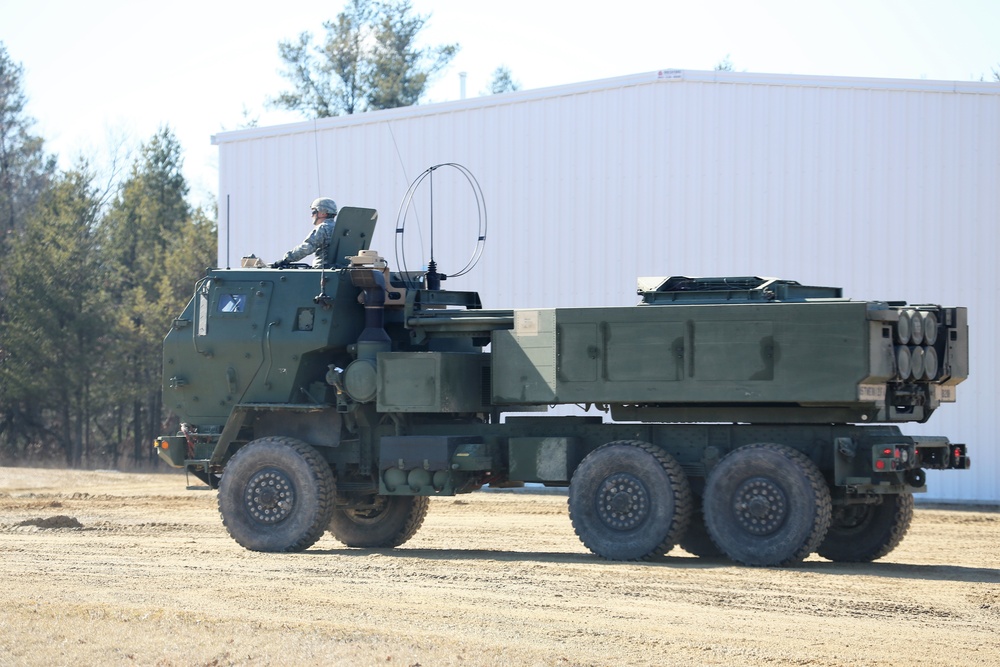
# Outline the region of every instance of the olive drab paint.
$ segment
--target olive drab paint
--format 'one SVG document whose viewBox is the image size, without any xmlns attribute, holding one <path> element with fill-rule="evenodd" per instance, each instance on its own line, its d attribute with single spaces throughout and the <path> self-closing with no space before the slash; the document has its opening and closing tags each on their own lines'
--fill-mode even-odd
<svg viewBox="0 0 1000 667">
<path fill-rule="evenodd" d="M 955 396 L 969 369 L 967 313 L 962 307 L 846 299 L 839 289 L 761 277 L 640 279 L 635 307 L 484 310 L 477 293 L 428 289 L 421 275 L 396 273 L 369 244 L 377 217 L 374 209 L 342 208 L 335 233 L 339 263 L 334 269 L 268 268 L 249 260 L 242 269 L 210 269 L 164 340 L 164 403 L 182 421 L 180 432 L 156 439 L 159 455 L 219 491 L 224 523 L 234 539 L 249 548 L 272 551 L 305 550 L 327 531 L 351 546 L 398 546 L 418 529 L 428 508 L 426 497 L 529 484 L 568 488 L 571 521 L 584 544 L 601 557 L 626 560 L 653 558 L 679 544 L 695 553 L 718 552 L 749 565 L 791 565 L 814 551 L 834 560 L 870 560 L 887 554 L 903 537 L 912 515 L 911 494 L 925 491 L 925 469 L 967 469 L 966 447 L 939 436 L 904 436 L 899 424 L 924 421 Z M 552 412 L 557 405 L 579 405 L 590 410 L 577 416 Z"/>
</svg>

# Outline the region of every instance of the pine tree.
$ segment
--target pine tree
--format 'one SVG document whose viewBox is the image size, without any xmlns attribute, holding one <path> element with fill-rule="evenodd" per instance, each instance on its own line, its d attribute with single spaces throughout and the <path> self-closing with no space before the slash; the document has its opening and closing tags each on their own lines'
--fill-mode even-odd
<svg viewBox="0 0 1000 667">
<path fill-rule="evenodd" d="M 0 258 L 12 235 L 23 226 L 25 218 L 37 201 L 55 171 L 55 158 L 45 154 L 42 140 L 30 132 L 35 120 L 26 114 L 27 99 L 22 86 L 23 68 L 11 59 L 4 44 L 0 41 Z"/>
<path fill-rule="evenodd" d="M 132 460 L 138 465 L 151 456 L 148 445 L 159 430 L 161 421 L 160 374 L 160 344 L 166 331 L 157 308 L 159 286 L 171 243 L 190 223 L 191 211 L 186 199 L 189 188 L 183 176 L 180 145 L 169 128 L 163 128 L 141 147 L 140 154 L 113 203 L 104 225 L 105 255 L 115 277 L 110 286 L 112 297 L 119 306 L 116 312 L 116 327 L 119 337 L 118 354 L 114 360 L 121 382 L 115 389 L 120 405 L 118 419 L 130 421 Z"/>
<path fill-rule="evenodd" d="M 103 287 L 107 281 L 106 268 L 100 260 L 96 226 L 100 206 L 87 165 L 82 163 L 57 179 L 42 197 L 34 213 L 26 218 L 23 230 L 13 240 L 3 267 L 7 289 L 5 304 L 6 323 L 0 332 L 0 347 L 4 351 L 0 371 L 4 403 L 11 419 L 2 441 L 7 455 L 23 455 L 33 445 L 35 455 L 46 456 L 60 449 L 69 465 L 79 466 L 90 441 L 89 424 L 108 380 L 102 377 L 105 352 L 113 345 L 110 302 Z"/>
</svg>

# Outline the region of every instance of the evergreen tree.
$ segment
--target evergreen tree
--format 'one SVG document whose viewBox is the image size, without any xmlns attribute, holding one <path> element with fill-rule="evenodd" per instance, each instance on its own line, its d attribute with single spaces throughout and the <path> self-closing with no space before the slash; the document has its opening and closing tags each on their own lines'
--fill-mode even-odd
<svg viewBox="0 0 1000 667">
<path fill-rule="evenodd" d="M 23 226 L 25 217 L 37 201 L 48 181 L 55 172 L 55 158 L 44 153 L 42 140 L 30 132 L 35 121 L 26 113 L 27 99 L 22 87 L 23 68 L 11 59 L 4 44 L 0 41 L 0 258 L 12 234 Z"/>
<path fill-rule="evenodd" d="M 107 257 L 119 271 L 122 281 L 120 288 L 125 291 L 138 287 L 147 287 L 155 279 L 150 262 L 162 253 L 170 239 L 190 217 L 190 207 L 186 200 L 189 188 L 182 172 L 183 163 L 180 144 L 169 128 L 163 127 L 142 146 L 128 176 L 121 185 L 104 226 Z"/>
<path fill-rule="evenodd" d="M 521 85 L 518 81 L 514 80 L 511 70 L 506 66 L 500 65 L 494 71 L 487 90 L 484 94 L 498 94 L 520 90 Z"/>
<path fill-rule="evenodd" d="M 2 402 L 7 420 L 0 441 L 4 454 L 18 458 L 34 446 L 34 454 L 44 456 L 61 451 L 69 465 L 78 467 L 90 442 L 89 424 L 93 414 L 100 411 L 107 379 L 102 377 L 105 355 L 112 345 L 109 299 L 104 287 L 107 275 L 100 258 L 96 225 L 100 208 L 89 167 L 81 163 L 73 170 L 57 178 L 42 197 L 34 213 L 26 218 L 23 230 L 12 239 L 4 267 L 6 321 L 0 331 Z"/>
<path fill-rule="evenodd" d="M 114 390 L 120 405 L 116 413 L 118 439 L 127 439 L 126 432 L 131 433 L 132 459 L 137 465 L 152 456 L 148 444 L 160 429 L 161 417 L 160 374 L 160 344 L 166 331 L 158 309 L 160 282 L 172 242 L 190 223 L 191 211 L 186 199 L 188 186 L 183 176 L 180 145 L 169 128 L 163 128 L 141 147 L 139 155 L 113 203 L 104 225 L 105 255 L 115 277 L 110 287 L 113 299 L 118 303 L 116 327 L 120 338 L 114 363 L 121 381 Z"/>
<path fill-rule="evenodd" d="M 713 68 L 714 71 L 721 71 L 730 72 L 734 71 L 734 66 L 729 54 L 727 54 L 724 59 L 718 62 Z"/>
<path fill-rule="evenodd" d="M 42 140 L 30 132 L 35 121 L 26 114 L 27 99 L 22 87 L 23 68 L 11 59 L 4 44 L 0 41 L 0 264 L 3 268 L 0 272 L 0 379 L 15 361 L 10 348 L 10 311 L 12 274 L 8 256 L 11 246 L 24 231 L 28 215 L 35 207 L 55 171 L 55 158 L 45 154 Z M 33 405 L 13 398 L 15 392 L 4 382 L 0 380 L 0 454 L 26 441 L 28 409 Z"/>
</svg>

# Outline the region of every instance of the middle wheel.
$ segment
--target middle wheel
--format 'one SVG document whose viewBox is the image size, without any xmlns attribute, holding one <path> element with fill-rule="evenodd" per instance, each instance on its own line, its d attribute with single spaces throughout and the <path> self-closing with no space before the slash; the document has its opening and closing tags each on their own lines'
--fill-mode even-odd
<svg viewBox="0 0 1000 667">
<path fill-rule="evenodd" d="M 595 449 L 580 464 L 572 476 L 569 492 L 569 513 L 574 528 L 584 545 L 594 553 L 609 560 L 628 560 L 649 559 L 670 551 L 690 523 L 692 498 L 688 482 L 679 464 L 667 453 L 648 443 L 637 441 L 615 441 Z"/>
<path fill-rule="evenodd" d="M 429 508 L 429 498 L 421 496 L 386 496 L 378 495 L 374 497 L 372 505 L 367 508 L 338 508 L 334 510 L 329 522 L 329 531 L 338 540 L 349 547 L 374 548 L 391 548 L 400 546 L 412 537 L 422 525 Z"/>
<path fill-rule="evenodd" d="M 739 448 L 729 454 L 712 470 L 707 479 L 703 510 L 707 527 L 713 541 L 733 560 L 747 565 L 764 566 L 790 565 L 803 559 L 817 548 L 825 536 L 831 522 L 831 497 L 823 476 L 815 464 L 803 454 L 789 447 L 772 444 L 754 444 Z"/>
</svg>

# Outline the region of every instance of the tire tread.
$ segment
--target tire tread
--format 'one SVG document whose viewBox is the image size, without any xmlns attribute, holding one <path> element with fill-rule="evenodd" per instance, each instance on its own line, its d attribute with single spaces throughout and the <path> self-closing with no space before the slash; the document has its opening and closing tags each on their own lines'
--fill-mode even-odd
<svg viewBox="0 0 1000 667">
<path fill-rule="evenodd" d="M 299 538 L 288 544 L 274 544 L 274 548 L 249 546 L 247 536 L 242 534 L 242 528 L 238 522 L 227 519 L 224 503 L 222 486 L 225 482 L 225 471 L 221 482 L 218 504 L 223 523 L 227 531 L 236 542 L 248 549 L 260 551 L 298 552 L 309 548 L 319 540 L 325 531 L 333 510 L 335 493 L 333 473 L 329 465 L 315 448 L 297 439 L 279 436 L 262 438 L 249 443 L 236 452 L 227 464 L 227 468 L 241 461 L 248 451 L 253 452 L 252 445 L 257 444 L 261 446 L 268 444 L 285 447 L 295 452 L 306 464 L 317 485 L 317 511 L 307 530 L 303 532 Z"/>
<path fill-rule="evenodd" d="M 604 444 L 590 452 L 584 461 L 604 450 L 617 446 L 632 446 L 650 454 L 664 471 L 674 492 L 675 509 L 671 524 L 662 541 L 647 553 L 634 558 L 615 558 L 608 555 L 602 544 L 592 538 L 580 520 L 574 520 L 572 481 L 569 503 L 570 518 L 576 534 L 584 545 L 592 552 L 610 560 L 643 560 L 648 561 L 662 557 L 674 547 L 686 531 L 691 519 L 693 500 L 687 478 L 680 465 L 675 459 L 658 447 L 650 443 L 637 440 L 620 440 Z"/>
<path fill-rule="evenodd" d="M 803 453 L 789 446 L 770 443 L 756 443 L 741 447 L 728 454 L 723 460 L 737 454 L 743 457 L 753 457 L 757 451 L 776 453 L 795 465 L 798 471 L 803 474 L 811 489 L 811 494 L 815 500 L 815 515 L 811 530 L 798 546 L 784 557 L 773 562 L 743 557 L 732 553 L 725 548 L 723 542 L 709 524 L 709 533 L 712 540 L 720 550 L 733 560 L 745 565 L 756 566 L 789 566 L 800 562 L 817 549 L 822 542 L 830 524 L 832 513 L 832 503 L 828 487 L 822 474 L 814 462 Z"/>
<path fill-rule="evenodd" d="M 831 524 L 831 531 L 817 549 L 817 554 L 834 562 L 870 562 L 884 557 L 896 548 L 906 535 L 911 524 L 914 510 L 914 499 L 912 494 L 901 494 L 893 499 L 894 506 L 889 517 L 881 516 L 872 517 L 873 531 L 865 535 L 873 540 L 853 539 L 837 534 L 835 524 Z M 881 521 L 886 521 L 888 525 L 881 525 Z"/>
</svg>

